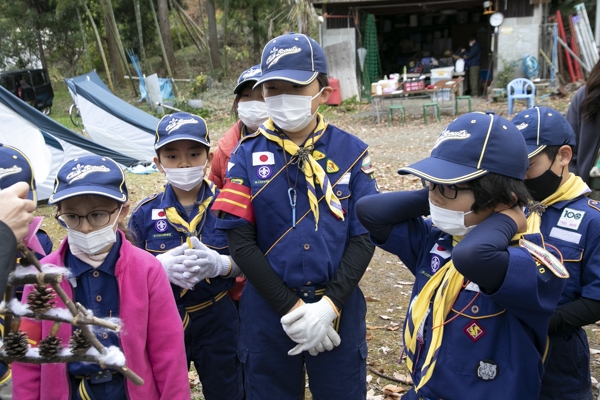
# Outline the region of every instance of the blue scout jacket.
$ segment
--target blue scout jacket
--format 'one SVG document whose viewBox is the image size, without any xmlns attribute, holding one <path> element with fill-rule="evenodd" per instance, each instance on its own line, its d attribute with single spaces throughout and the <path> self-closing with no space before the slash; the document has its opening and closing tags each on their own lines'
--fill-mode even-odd
<svg viewBox="0 0 600 400">
<path fill-rule="evenodd" d="M 186 218 L 186 213 L 178 200 L 170 184 L 167 184 L 163 193 L 153 195 L 141 201 L 134 210 L 129 221 L 129 228 L 132 232 L 137 246 L 156 256 L 183 244 L 187 237 L 182 228 L 168 221 L 164 210 L 169 207 L 174 207 L 187 221 L 191 221 L 198 212 L 198 207 L 195 207 L 190 216 Z M 235 278 L 216 277 L 210 279 L 210 283 L 206 280 L 200 282 L 196 285 L 194 290 L 188 291 L 181 297 L 182 289 L 176 285 L 172 285 L 178 306 L 192 306 L 207 300 L 232 287 L 235 282 Z M 205 210 L 203 219 L 198 226 L 197 236 L 204 245 L 222 254 L 229 255 L 226 233 L 215 229 L 216 217 L 210 212 L 210 208 Z M 213 196 L 212 204 L 217 194 L 213 183 L 205 181 L 199 192 L 197 204 L 202 204 L 208 197 Z"/>
<path fill-rule="evenodd" d="M 237 228 L 249 222 L 256 223 L 258 246 L 265 254 L 272 267 L 288 287 L 295 288 L 307 285 L 324 285 L 332 279 L 351 237 L 368 233 L 355 216 L 355 202 L 363 196 L 378 193 L 367 145 L 356 137 L 324 122 L 320 116 L 317 130 L 325 129 L 323 135 L 314 144 L 312 155 L 323 168 L 344 211 L 344 219 L 336 217 L 325 203 L 320 185 L 315 185 L 319 208 L 318 230 L 315 230 L 315 220 L 309 204 L 307 182 L 303 173 L 279 144 L 267 139 L 260 130 L 269 135 L 283 135 L 269 120 L 254 134 L 245 137 L 232 152 L 226 183 L 213 207 L 212 211 L 223 211 L 227 214 L 217 221 L 217 227 L 224 230 Z M 295 227 L 289 192 L 290 187 L 296 189 Z"/>
<path fill-rule="evenodd" d="M 565 281 L 556 277 L 549 271 L 538 268 L 534 259 L 525 249 L 518 247 L 509 247 L 510 261 L 504 282 L 498 291 L 490 295 L 480 291 L 479 287 L 471 282 L 461 290 L 447 318 L 436 367 L 431 378 L 416 395 L 413 390 L 404 397 L 410 400 L 422 398 L 451 400 L 474 399 L 504 400 L 509 399 L 538 399 L 548 344 L 548 325 Z M 415 298 L 430 278 L 434 274 L 451 259 L 453 237 L 432 226 L 430 219 L 416 218 L 396 224 L 386 243 L 379 243 L 372 237 L 374 243 L 385 250 L 397 255 L 416 277 L 411 299 Z M 426 321 L 421 342 L 416 351 L 415 369 L 411 374 L 416 385 L 421 379 L 421 370 L 431 342 L 432 322 L 431 312 Z M 541 235 L 527 235 L 526 239 L 541 245 Z"/>
</svg>

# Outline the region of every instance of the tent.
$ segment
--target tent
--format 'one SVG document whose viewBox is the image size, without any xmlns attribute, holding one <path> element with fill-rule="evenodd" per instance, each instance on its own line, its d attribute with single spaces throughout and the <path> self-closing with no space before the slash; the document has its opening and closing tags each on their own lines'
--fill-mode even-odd
<svg viewBox="0 0 600 400">
<path fill-rule="evenodd" d="M 94 154 L 108 157 L 125 166 L 135 165 L 139 160 L 98 144 L 68 129 L 40 112 L 1 87 L 0 88 L 0 143 L 8 144 L 17 148 L 24 152 L 31 161 L 36 179 L 38 200 L 47 199 L 53 191 L 55 178 L 60 166 L 69 159 Z"/>
<path fill-rule="evenodd" d="M 111 93 L 108 87 L 104 83 L 95 71 L 93 71 L 88 73 L 70 78 L 65 79 L 65 82 L 74 101 L 77 105 L 77 102 L 75 82 L 91 81 L 98 86 L 104 89 L 108 92 Z"/>
<path fill-rule="evenodd" d="M 112 94 L 103 83 L 98 84 L 96 80 L 91 78 L 93 74 L 87 74 L 91 79 L 76 79 L 80 77 L 67 79 L 67 84 L 76 97 L 75 102 L 78 106 L 84 127 L 86 132 L 93 141 L 99 144 L 112 149 L 125 155 L 143 162 L 152 162 L 155 155 L 154 146 L 155 130 L 159 119 L 143 111 Z"/>
</svg>

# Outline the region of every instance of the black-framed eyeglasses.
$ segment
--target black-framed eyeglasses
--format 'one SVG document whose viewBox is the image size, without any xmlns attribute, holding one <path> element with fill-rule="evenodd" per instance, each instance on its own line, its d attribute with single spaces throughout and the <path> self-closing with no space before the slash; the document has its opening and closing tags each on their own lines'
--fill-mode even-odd
<svg viewBox="0 0 600 400">
<path fill-rule="evenodd" d="M 433 191 L 437 187 L 441 195 L 446 198 L 452 200 L 457 198 L 459 191 L 472 191 L 473 189 L 466 187 L 459 187 L 453 184 L 449 185 L 442 185 L 428 181 L 424 179 L 421 179 L 423 187 L 429 189 L 429 191 Z"/>
<path fill-rule="evenodd" d="M 102 227 L 108 225 L 110 221 L 111 215 L 115 212 L 120 209 L 121 206 L 117 206 L 114 210 L 110 211 L 104 210 L 96 210 L 91 212 L 86 215 L 82 216 L 74 213 L 58 213 L 54 216 L 62 227 L 74 229 L 80 225 L 83 218 L 87 219 L 90 225 L 94 227 Z"/>
</svg>

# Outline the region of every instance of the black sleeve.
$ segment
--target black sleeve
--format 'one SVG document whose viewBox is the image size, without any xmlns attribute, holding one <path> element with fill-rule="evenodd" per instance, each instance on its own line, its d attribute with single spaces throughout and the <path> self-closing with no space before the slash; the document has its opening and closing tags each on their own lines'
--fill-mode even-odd
<svg viewBox="0 0 600 400">
<path fill-rule="evenodd" d="M 393 229 L 395 224 L 414 218 L 429 215 L 428 188 L 416 191 L 405 191 L 385 193 L 367 196 L 363 197 L 357 201 L 356 208 L 356 212 L 359 220 L 372 236 L 380 242 L 386 242 Z"/>
<path fill-rule="evenodd" d="M 476 284 L 487 293 L 492 293 L 498 290 L 504 281 L 510 258 L 508 251 L 509 242 L 519 229 L 513 219 L 506 215 L 499 213 L 494 213 L 478 225 L 461 240 L 452 251 L 452 258 L 455 268 L 464 276 Z"/>
<path fill-rule="evenodd" d="M 15 264 L 17 253 L 17 243 L 16 238 L 12 230 L 4 222 L 0 221 L 0 295 L 0 299 L 3 299 L 6 287 L 8 276 Z"/>
<path fill-rule="evenodd" d="M 227 230 L 230 253 L 236 263 L 248 280 L 279 315 L 283 316 L 298 302 L 298 298 L 296 294 L 289 290 L 271 266 L 269 262 L 260 249 L 257 244 L 256 235 L 256 228 L 254 224 L 249 223 L 238 228 Z"/>
<path fill-rule="evenodd" d="M 600 301 L 582 297 L 559 306 L 558 306 L 550 320 L 549 332 L 552 333 L 566 330 L 570 328 L 579 327 L 594 323 L 600 319 Z"/>
<path fill-rule="evenodd" d="M 351 238 L 348 246 L 343 256 L 339 267 L 336 271 L 333 278 L 327 285 L 324 295 L 328 296 L 336 306 L 341 311 L 346 301 L 359 282 L 369 264 L 375 250 L 375 246 L 370 242 L 368 234 L 362 234 Z"/>
</svg>

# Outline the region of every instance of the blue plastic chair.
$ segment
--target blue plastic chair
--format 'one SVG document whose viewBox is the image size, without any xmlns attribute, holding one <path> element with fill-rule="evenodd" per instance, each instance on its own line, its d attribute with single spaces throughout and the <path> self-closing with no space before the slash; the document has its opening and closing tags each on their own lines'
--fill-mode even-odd
<svg viewBox="0 0 600 400">
<path fill-rule="evenodd" d="M 527 107 L 531 108 L 535 106 L 535 86 L 532 81 L 524 78 L 517 78 L 508 83 L 507 87 L 508 105 L 508 115 L 513 115 L 513 110 L 514 100 L 527 99 Z"/>
</svg>

